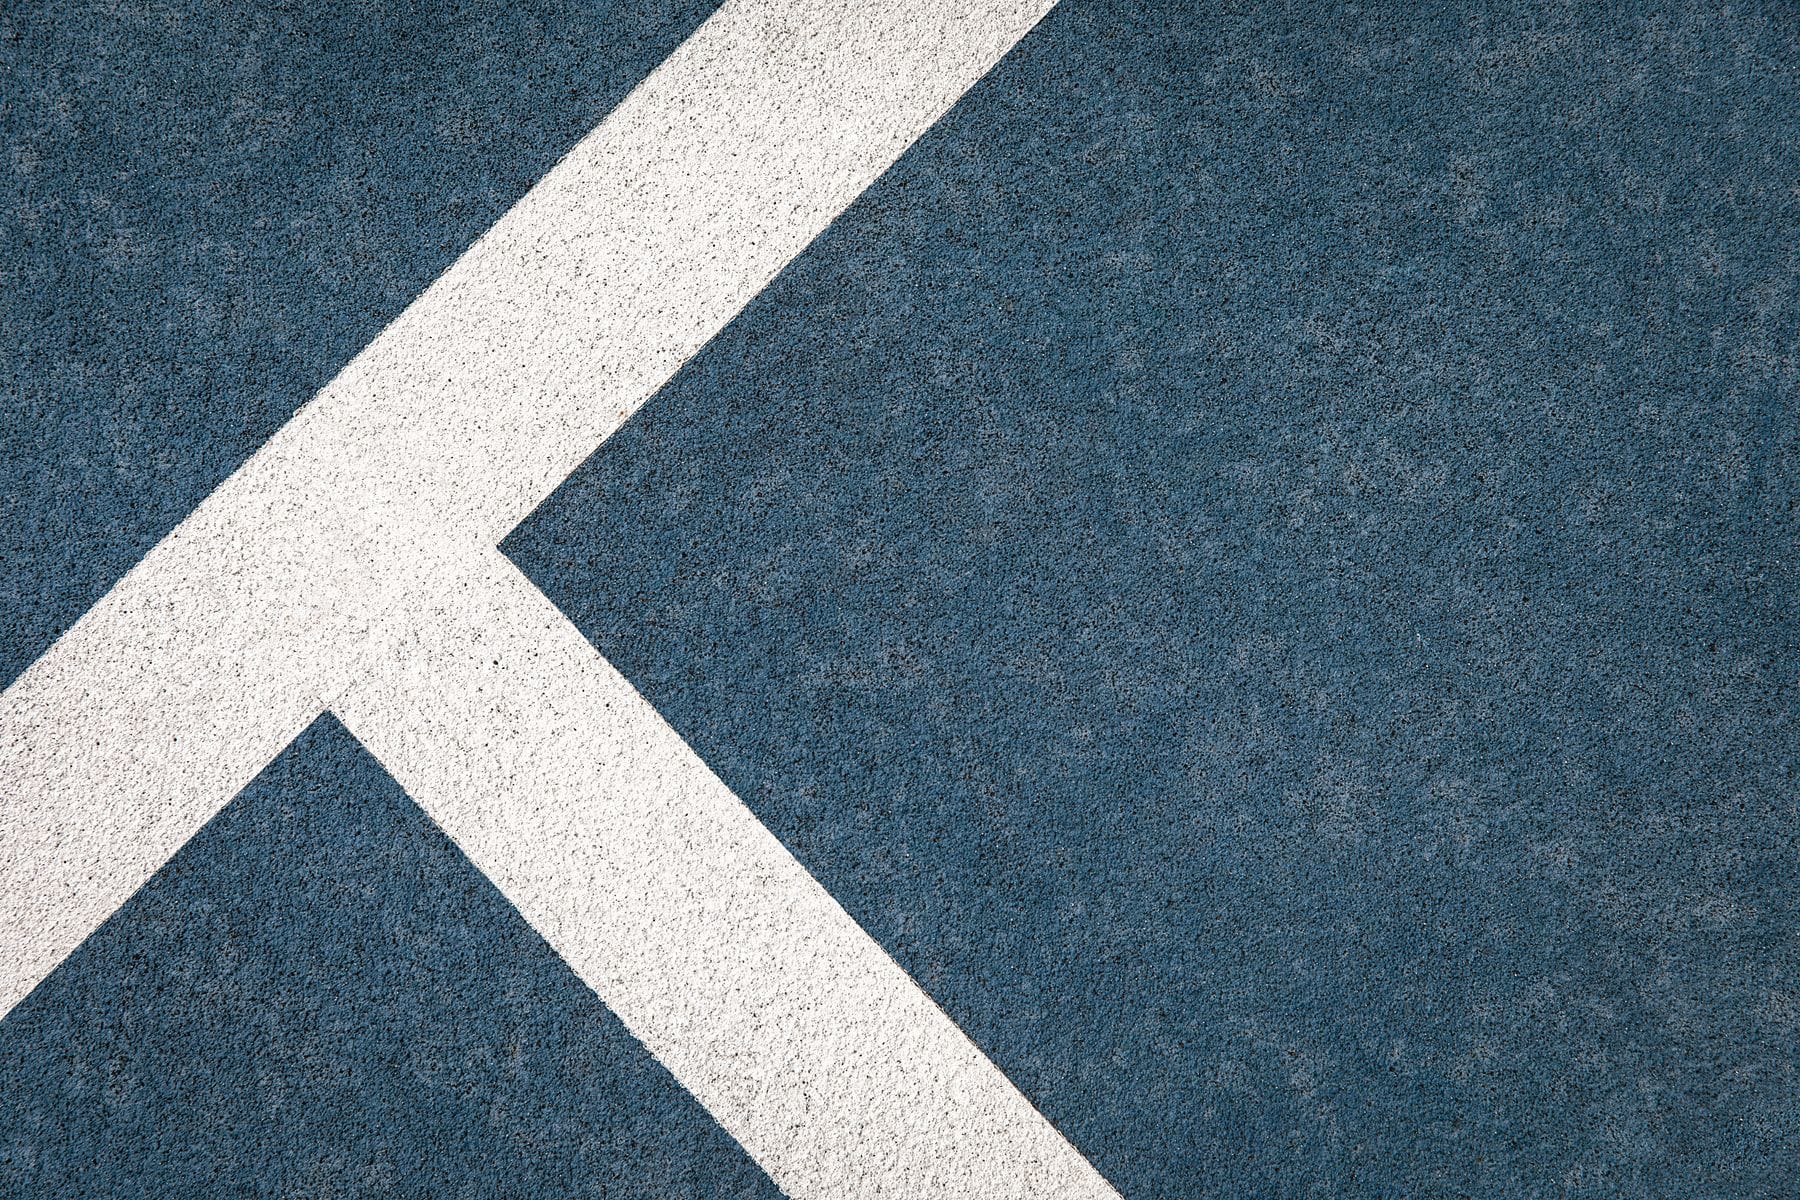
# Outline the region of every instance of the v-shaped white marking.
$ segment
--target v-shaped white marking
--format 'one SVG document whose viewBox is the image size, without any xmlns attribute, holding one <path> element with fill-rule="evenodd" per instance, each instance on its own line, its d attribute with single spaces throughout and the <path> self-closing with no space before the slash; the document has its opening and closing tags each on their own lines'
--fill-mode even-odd
<svg viewBox="0 0 1800 1200">
<path fill-rule="evenodd" d="M 791 1196 L 1112 1197 L 1114 1192 L 824 891 L 565 619 L 493 547 L 1040 19 L 1054 0 L 914 0 L 874 6 L 826 0 L 730 0 L 578 147 L 0 697 L 0 1014 L 10 1010 L 322 711 L 332 708 L 562 955 Z"/>
</svg>

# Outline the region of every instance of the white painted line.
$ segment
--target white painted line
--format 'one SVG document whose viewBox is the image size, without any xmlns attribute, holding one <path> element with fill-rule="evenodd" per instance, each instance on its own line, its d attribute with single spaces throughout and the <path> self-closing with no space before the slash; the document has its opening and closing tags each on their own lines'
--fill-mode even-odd
<svg viewBox="0 0 1800 1200">
<path fill-rule="evenodd" d="M 343 705 L 355 727 L 597 990 L 793 1195 L 1111 1195 L 1109 1189 L 667 729 L 543 600 L 498 566 L 493 546 L 1030 28 L 1054 0 L 913 0 L 875 7 L 811 0 L 731 0 L 261 450 L 0 697 L 0 1014 L 18 1002 L 323 709 L 363 679 Z M 468 649 L 505 639 L 491 678 Z M 591 745 L 610 746 L 605 758 L 576 770 Z"/>
<path fill-rule="evenodd" d="M 811 876 L 541 593 L 496 550 L 471 561 L 460 578 L 438 575 L 410 603 L 370 676 L 335 706 L 345 723 L 669 1070 L 793 1197 L 1103 1198 L 1115 1195 L 1102 1179 Z"/>
</svg>

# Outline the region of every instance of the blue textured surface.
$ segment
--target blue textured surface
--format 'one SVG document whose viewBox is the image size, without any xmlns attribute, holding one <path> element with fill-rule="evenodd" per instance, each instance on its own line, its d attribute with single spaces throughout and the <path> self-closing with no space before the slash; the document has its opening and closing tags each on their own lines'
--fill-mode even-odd
<svg viewBox="0 0 1800 1200">
<path fill-rule="evenodd" d="M 0 1043 L 0 1194 L 10 1198 L 242 1196 L 271 1197 L 779 1197 L 769 1181 L 335 720 L 325 717 L 304 735 L 6 1020 Z"/>
<path fill-rule="evenodd" d="M 1796 567 L 1800 27 L 1790 10 L 1486 10 L 1091 4 L 1070 0 L 510 540 L 506 548 L 863 923 L 1128 1196 L 1789 1196 L 1800 1164 L 1800 822 L 1796 816 Z"/>
<path fill-rule="evenodd" d="M 525 3 L 374 0 L 302 5 L 133 0 L 108 5 L 31 0 L 0 6 L 0 124 L 9 194 L 0 212 L 0 684 L 10 682 L 548 169 L 717 5 L 709 0 L 529 0 Z"/>
<path fill-rule="evenodd" d="M 1213 6 L 1068 2 L 514 537 L 506 547 L 790 846 L 1127 1196 L 1789 1197 L 1800 1158 L 1800 824 L 1795 713 L 1800 357 L 1800 20 L 1786 7 Z M 0 681 L 24 667 L 679 41 L 710 5 L 42 3 L 0 9 L 0 119 L 12 192 L 0 225 Z M 333 722 L 317 726 L 0 1027 L 0 1195 L 771 1195 L 767 1183 Z"/>
</svg>

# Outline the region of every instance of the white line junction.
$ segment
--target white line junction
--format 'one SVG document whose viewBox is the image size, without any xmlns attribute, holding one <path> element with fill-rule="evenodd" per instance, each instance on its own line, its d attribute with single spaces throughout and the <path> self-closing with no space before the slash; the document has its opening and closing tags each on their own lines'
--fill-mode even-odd
<svg viewBox="0 0 1800 1200">
<path fill-rule="evenodd" d="M 1116 1198 L 1116 1193 L 496 547 L 507 534 L 1044 16 L 1055 0 L 914 0 L 871 6 L 832 0 L 729 0 L 599 126 L 0 696 L 0 1016 L 14 1007 L 322 712 L 331 710 L 786 1194 L 796 1197 Z"/>
</svg>

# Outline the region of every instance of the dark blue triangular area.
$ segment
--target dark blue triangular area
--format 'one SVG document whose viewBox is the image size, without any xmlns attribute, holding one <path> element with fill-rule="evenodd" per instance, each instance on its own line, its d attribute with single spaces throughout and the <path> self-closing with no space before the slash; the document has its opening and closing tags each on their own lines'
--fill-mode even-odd
<svg viewBox="0 0 1800 1200">
<path fill-rule="evenodd" d="M 0 1025 L 0 1194 L 10 1198 L 226 1196 L 637 1197 L 772 1197 L 779 1194 L 730 1137 L 678 1085 L 336 721 L 326 717 L 309 730 Z"/>
</svg>

